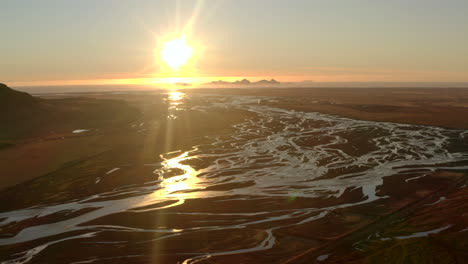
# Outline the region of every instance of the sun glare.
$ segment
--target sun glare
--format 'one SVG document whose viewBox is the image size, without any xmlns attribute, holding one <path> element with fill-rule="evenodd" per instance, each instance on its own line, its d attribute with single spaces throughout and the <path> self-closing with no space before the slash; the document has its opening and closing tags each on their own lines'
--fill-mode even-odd
<svg viewBox="0 0 468 264">
<path fill-rule="evenodd" d="M 173 68 L 178 68 L 186 64 L 193 54 L 193 48 L 186 43 L 186 38 L 184 35 L 183 37 L 166 42 L 163 46 L 161 52 L 161 57 L 163 61 Z"/>
</svg>

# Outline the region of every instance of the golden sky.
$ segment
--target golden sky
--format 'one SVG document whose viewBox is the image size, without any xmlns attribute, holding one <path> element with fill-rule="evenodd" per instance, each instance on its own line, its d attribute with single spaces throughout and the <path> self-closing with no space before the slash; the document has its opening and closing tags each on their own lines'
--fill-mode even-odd
<svg viewBox="0 0 468 264">
<path fill-rule="evenodd" d="M 274 78 L 282 82 L 298 82 L 306 80 L 317 82 L 468 82 L 468 35 L 462 32 L 468 23 L 468 2 L 455 0 L 441 1 L 431 0 L 395 1 L 373 0 L 326 1 L 310 0 L 283 1 L 279 0 L 263 1 L 171 1 L 132 1 L 90 0 L 74 1 L 6 1 L 2 6 L 3 13 L 0 19 L 1 48 L 0 53 L 0 81 L 14 86 L 29 85 L 126 84 L 155 84 L 179 82 L 202 83 L 217 80 L 231 81 L 247 78 L 253 81 Z"/>
</svg>

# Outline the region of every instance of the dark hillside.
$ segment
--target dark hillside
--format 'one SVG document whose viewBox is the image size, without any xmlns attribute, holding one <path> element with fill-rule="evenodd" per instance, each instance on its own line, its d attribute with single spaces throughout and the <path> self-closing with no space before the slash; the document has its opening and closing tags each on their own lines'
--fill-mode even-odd
<svg viewBox="0 0 468 264">
<path fill-rule="evenodd" d="M 8 141 L 48 135 L 52 133 L 66 133 L 76 129 L 117 128 L 117 127 L 126 126 L 140 117 L 139 110 L 120 100 L 115 100 L 84 98 L 48 99 L 43 99 L 34 97 L 27 93 L 17 91 L 10 88 L 4 84 L 0 84 L 0 140 L 4 143 Z"/>
</svg>

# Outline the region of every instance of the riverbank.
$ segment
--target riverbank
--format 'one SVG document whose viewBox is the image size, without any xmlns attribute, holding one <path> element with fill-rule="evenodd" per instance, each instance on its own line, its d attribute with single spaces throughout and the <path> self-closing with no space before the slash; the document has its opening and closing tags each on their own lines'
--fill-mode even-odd
<svg viewBox="0 0 468 264">
<path fill-rule="evenodd" d="M 227 95 L 265 96 L 282 98 L 275 103 L 265 102 L 265 104 L 286 109 L 309 112 L 317 112 L 361 120 L 389 122 L 434 126 L 457 129 L 468 129 L 468 90 L 464 88 L 284 88 L 274 89 L 201 89 L 187 90 L 191 93 L 213 93 Z"/>
</svg>

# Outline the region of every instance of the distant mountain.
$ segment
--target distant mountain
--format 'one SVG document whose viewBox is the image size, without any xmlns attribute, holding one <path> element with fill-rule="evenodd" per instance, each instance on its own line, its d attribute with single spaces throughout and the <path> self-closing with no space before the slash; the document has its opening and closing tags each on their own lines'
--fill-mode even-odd
<svg viewBox="0 0 468 264">
<path fill-rule="evenodd" d="M 261 80 L 256 82 L 252 82 L 247 79 L 243 79 L 241 80 L 237 80 L 233 82 L 219 80 L 217 81 L 213 81 L 208 83 L 202 84 L 205 86 L 267 86 L 278 85 L 281 83 L 274 79 L 268 80 Z"/>
<path fill-rule="evenodd" d="M 277 81 L 274 79 L 270 79 L 272 80 L 267 81 L 269 80 L 261 80 L 257 82 L 253 83 L 255 84 L 259 84 L 264 85 L 262 84 L 269 85 L 276 85 L 281 83 Z"/>
<path fill-rule="evenodd" d="M 222 81 L 223 80 L 219 80 L 217 81 L 213 81 L 206 83 L 202 84 L 205 85 L 228 85 L 233 84 L 232 82 Z"/>
<path fill-rule="evenodd" d="M 187 87 L 192 85 L 193 84 L 182 82 L 177 82 L 173 84 L 177 86 Z"/>
<path fill-rule="evenodd" d="M 239 80 L 234 82 L 234 84 L 244 85 L 248 85 L 252 84 L 249 80 L 245 79 L 241 80 L 239 82 Z"/>
</svg>

